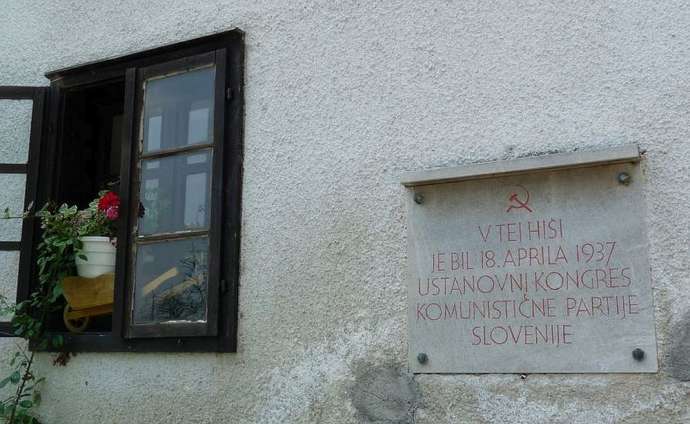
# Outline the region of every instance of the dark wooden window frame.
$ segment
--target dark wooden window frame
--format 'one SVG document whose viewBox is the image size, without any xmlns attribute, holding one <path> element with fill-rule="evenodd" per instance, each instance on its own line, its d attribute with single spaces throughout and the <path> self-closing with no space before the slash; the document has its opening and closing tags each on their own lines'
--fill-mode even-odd
<svg viewBox="0 0 690 424">
<path fill-rule="evenodd" d="M 142 134 L 144 103 L 142 85 L 147 79 L 213 64 L 215 69 L 213 142 L 183 146 L 159 150 L 151 153 L 135 152 L 134 162 L 140 165 L 131 166 L 131 178 L 136 188 L 141 182 L 139 168 L 142 160 L 172 157 L 178 154 L 194 152 L 212 151 L 212 165 L 211 171 L 212 181 L 210 193 L 211 207 L 208 230 L 194 231 L 179 231 L 171 233 L 139 236 L 137 243 L 180 239 L 185 236 L 207 236 L 209 241 L 209 252 L 207 288 L 209 294 L 220 291 L 220 242 L 222 238 L 219 230 L 222 226 L 222 191 L 214 188 L 222 188 L 223 152 L 224 127 L 226 72 L 226 53 L 224 49 L 208 52 L 142 68 L 137 71 L 137 82 L 139 97 L 136 102 L 135 117 L 135 134 Z M 216 302 L 207 302 L 207 321 L 202 323 L 182 323 L 173 325 L 159 324 L 136 324 L 130 322 L 126 329 L 126 337 L 164 337 L 169 334 L 183 334 L 191 336 L 214 335 L 218 328 L 218 306 Z M 134 268 L 135 254 L 130 252 L 128 265 L 129 273 L 129 294 L 134 291 L 133 283 L 135 276 Z M 129 207 L 129 226 L 133 228 L 138 216 L 138 208 Z M 141 204 L 140 193 L 133 189 L 130 196 L 135 205 Z M 132 310 L 132 296 L 126 299 L 126 311 Z M 131 239 L 127 247 L 133 247 Z M 131 318 L 128 313 L 124 320 Z"/>
<path fill-rule="evenodd" d="M 217 71 L 224 71 L 225 84 L 215 86 L 215 98 L 225 102 L 224 116 L 215 115 L 214 119 L 223 119 L 224 125 L 216 127 L 214 135 L 222 141 L 218 153 L 223 159 L 213 162 L 213 176 L 217 175 L 221 180 L 219 197 L 223 202 L 212 202 L 212 215 L 221 229 L 215 238 L 216 245 L 210 256 L 218 262 L 218 287 L 217 336 L 181 337 L 128 338 L 127 317 L 128 298 L 131 287 L 129 261 L 131 215 L 126 213 L 119 231 L 112 332 L 77 334 L 66 332 L 53 333 L 63 335 L 65 342 L 61 350 L 76 352 L 110 352 L 121 351 L 144 352 L 235 352 L 237 347 L 239 272 L 244 103 L 243 99 L 244 65 L 244 38 L 241 30 L 233 30 L 189 41 L 165 46 L 124 56 L 46 73 L 50 81 L 46 109 L 47 122 L 41 124 L 45 136 L 40 139 L 42 154 L 29 164 L 37 166 L 34 182 L 27 179 L 27 191 L 32 187 L 32 197 L 41 205 L 57 196 L 56 177 L 59 167 L 57 160 L 61 137 L 65 92 L 70 89 L 86 87 L 124 78 L 125 84 L 121 171 L 121 207 L 123 211 L 131 210 L 134 197 L 126 187 L 131 189 L 134 176 L 130 165 L 136 156 L 135 145 L 139 107 L 136 96 L 139 69 L 206 53 L 222 51 L 225 61 L 217 65 Z M 24 299 L 35 284 L 35 266 L 26 266 L 30 271 L 20 276 L 19 288 Z M 34 250 L 38 239 L 32 235 L 32 243 L 22 245 L 22 262 L 25 250 Z"/>
</svg>

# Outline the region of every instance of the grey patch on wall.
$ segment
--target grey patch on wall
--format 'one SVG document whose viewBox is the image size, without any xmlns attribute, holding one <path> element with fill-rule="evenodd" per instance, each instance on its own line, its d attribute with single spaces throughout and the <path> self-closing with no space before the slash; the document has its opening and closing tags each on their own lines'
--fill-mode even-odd
<svg viewBox="0 0 690 424">
<path fill-rule="evenodd" d="M 351 402 L 365 422 L 380 423 L 415 423 L 415 412 L 419 405 L 420 394 L 418 384 L 413 380 L 412 374 L 402 371 L 398 366 L 384 366 L 368 367 L 364 366 L 355 372 L 355 382 L 350 391 Z"/>
<path fill-rule="evenodd" d="M 675 378 L 684 381 L 690 381 L 690 310 L 684 314 L 682 319 L 676 325 L 672 333 L 674 340 L 672 340 L 668 366 L 670 374 Z"/>
</svg>

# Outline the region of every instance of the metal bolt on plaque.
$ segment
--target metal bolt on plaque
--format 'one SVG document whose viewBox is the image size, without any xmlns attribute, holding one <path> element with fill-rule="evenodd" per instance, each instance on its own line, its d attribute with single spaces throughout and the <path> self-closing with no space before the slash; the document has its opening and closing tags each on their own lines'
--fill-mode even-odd
<svg viewBox="0 0 690 424">
<path fill-rule="evenodd" d="M 415 203 L 419 204 L 421 205 L 424 201 L 424 196 L 420 193 L 415 193 L 414 198 Z"/>
<path fill-rule="evenodd" d="M 637 348 L 632 351 L 632 355 L 634 359 L 638 361 L 642 361 L 644 359 L 645 355 L 645 354 L 644 350 Z"/>
<path fill-rule="evenodd" d="M 629 185 L 631 181 L 631 175 L 626 172 L 622 172 L 618 174 L 617 178 L 619 183 L 625 185 Z"/>
<path fill-rule="evenodd" d="M 422 352 L 417 355 L 417 359 L 420 364 L 424 364 L 428 362 L 428 356 L 427 354 Z"/>
</svg>

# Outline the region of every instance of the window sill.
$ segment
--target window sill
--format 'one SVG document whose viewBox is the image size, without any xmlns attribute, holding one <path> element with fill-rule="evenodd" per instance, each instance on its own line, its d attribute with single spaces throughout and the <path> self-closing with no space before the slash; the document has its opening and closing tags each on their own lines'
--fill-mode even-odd
<svg viewBox="0 0 690 424">
<path fill-rule="evenodd" d="M 66 332 L 51 332 L 50 335 L 63 335 L 64 345 L 60 348 L 49 347 L 41 350 L 34 343 L 30 347 L 31 351 L 42 352 L 71 352 L 75 353 L 88 352 L 199 352 L 231 353 L 236 351 L 234 347 L 225 343 L 220 337 L 201 337 L 192 339 L 188 338 L 182 339 L 178 338 L 150 339 L 126 339 L 114 337 L 110 332 L 77 334 Z"/>
</svg>

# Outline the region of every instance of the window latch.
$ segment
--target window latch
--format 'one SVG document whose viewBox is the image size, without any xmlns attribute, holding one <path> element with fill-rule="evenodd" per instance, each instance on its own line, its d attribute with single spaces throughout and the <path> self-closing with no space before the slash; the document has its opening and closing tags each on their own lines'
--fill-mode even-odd
<svg viewBox="0 0 690 424">
<path fill-rule="evenodd" d="M 232 91 L 230 87 L 227 87 L 225 93 L 226 98 L 227 100 L 231 100 L 232 96 Z"/>
<path fill-rule="evenodd" d="M 223 280 L 220 280 L 220 292 L 221 294 L 225 294 L 227 291 L 227 283 L 225 279 L 221 279 Z"/>
</svg>

